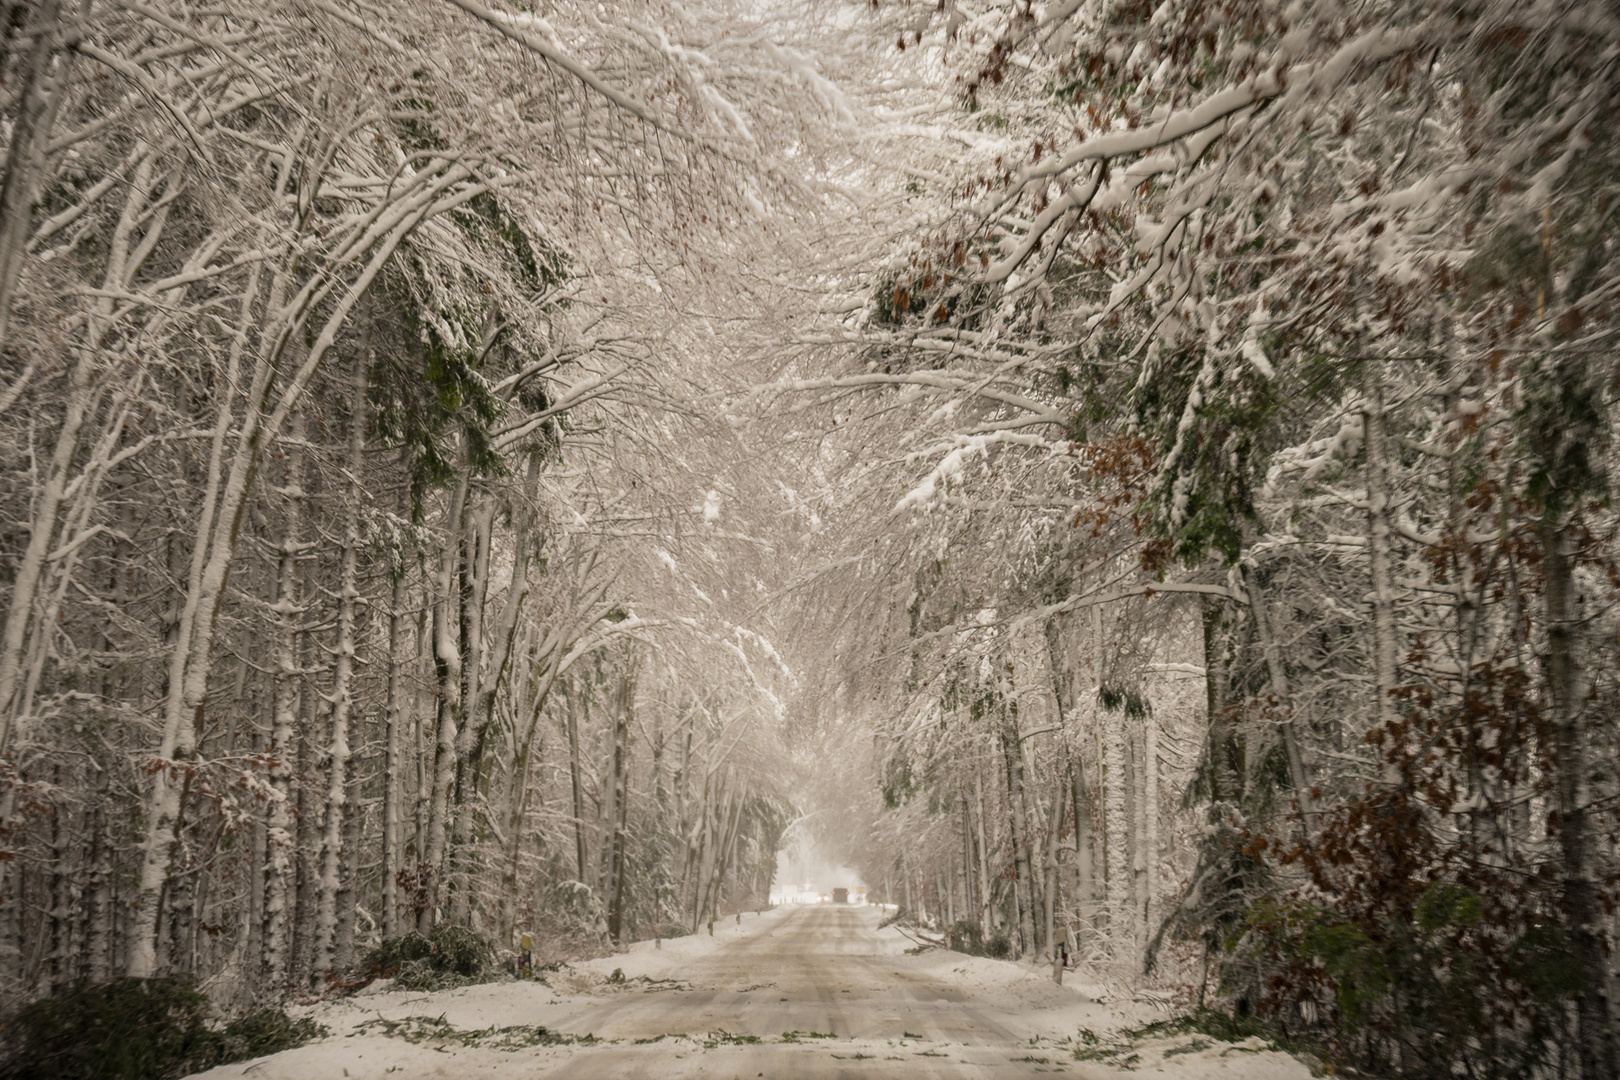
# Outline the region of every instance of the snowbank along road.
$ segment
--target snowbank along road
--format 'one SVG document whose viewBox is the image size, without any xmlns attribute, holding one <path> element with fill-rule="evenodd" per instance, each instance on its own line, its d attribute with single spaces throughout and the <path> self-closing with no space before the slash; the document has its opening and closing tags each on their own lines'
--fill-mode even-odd
<svg viewBox="0 0 1620 1080">
<path fill-rule="evenodd" d="M 892 928 L 878 929 L 882 914 L 875 907 L 793 907 L 717 924 L 715 937 L 699 934 L 546 974 L 546 982 L 499 983 L 431 994 L 381 992 L 322 1007 L 320 1018 L 334 1033 L 326 1040 L 255 1062 L 232 1064 L 202 1075 L 214 1080 L 243 1075 L 264 1080 L 486 1077 L 605 1078 L 918 1078 L 1018 1077 L 1055 1072 L 1100 1078 L 1145 1070 L 1170 1076 L 1303 1080 L 1310 1074 L 1298 1061 L 1256 1045 L 1220 1043 L 1192 1034 L 1114 1044 L 1105 1033 L 1153 1018 L 1138 1005 L 1109 1005 L 1083 983 L 1059 988 L 1024 966 L 936 950 L 910 956 L 911 940 Z"/>
</svg>

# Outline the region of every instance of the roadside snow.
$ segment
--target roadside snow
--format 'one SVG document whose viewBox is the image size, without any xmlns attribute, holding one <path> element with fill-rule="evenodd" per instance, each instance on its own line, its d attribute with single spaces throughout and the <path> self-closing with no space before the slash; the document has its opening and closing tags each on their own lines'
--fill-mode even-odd
<svg viewBox="0 0 1620 1080">
<path fill-rule="evenodd" d="M 792 1009 L 760 964 L 771 938 L 796 909 L 785 908 L 717 922 L 714 933 L 635 944 L 619 954 L 566 966 L 538 981 L 506 981 L 426 994 L 382 988 L 300 1010 L 328 1027 L 330 1036 L 303 1048 L 198 1074 L 208 1080 L 416 1080 L 420 1078 L 541 1078 L 577 1059 L 584 1075 L 686 1077 L 764 1073 L 804 1077 L 843 1076 L 856 1060 L 870 1076 L 948 1076 L 1058 1071 L 1104 1080 L 1144 1071 L 1167 1080 L 1306 1080 L 1311 1073 L 1299 1061 L 1257 1042 L 1226 1044 L 1194 1033 L 1126 1040 L 1121 1033 L 1165 1015 L 1076 977 L 1057 987 L 1042 968 L 935 949 L 909 956 L 915 940 L 892 926 L 862 939 L 847 968 L 830 954 L 839 976 L 824 994 L 843 995 L 844 1016 L 870 1020 L 885 1012 L 905 1016 L 906 1037 L 870 1038 L 874 1025 L 855 1023 L 840 1036 L 787 1032 L 801 1023 L 775 1023 L 774 1009 Z M 970 1015 L 1023 1041 L 1013 1050 L 931 1027 L 932 1018 Z M 862 912 L 874 929 L 880 912 Z"/>
</svg>

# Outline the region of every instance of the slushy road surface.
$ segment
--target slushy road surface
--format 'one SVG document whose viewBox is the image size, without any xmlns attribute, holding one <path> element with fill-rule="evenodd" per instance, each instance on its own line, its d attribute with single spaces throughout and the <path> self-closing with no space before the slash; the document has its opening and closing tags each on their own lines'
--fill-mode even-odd
<svg viewBox="0 0 1620 1080">
<path fill-rule="evenodd" d="M 571 1060 L 542 1075 L 559 1078 L 767 1077 L 812 1080 L 902 1078 L 1020 1077 L 1064 1067 L 1064 1054 L 1032 1048 L 1021 1015 L 1028 1006 L 1016 1000 L 996 1001 L 926 972 L 876 932 L 882 916 L 878 908 L 820 905 L 793 909 L 755 933 L 737 936 L 675 973 L 689 989 L 656 989 L 586 1003 L 551 1022 L 553 1030 L 614 1041 L 577 1049 Z M 1049 994 L 1074 1002 L 1073 992 L 1051 987 Z"/>
</svg>

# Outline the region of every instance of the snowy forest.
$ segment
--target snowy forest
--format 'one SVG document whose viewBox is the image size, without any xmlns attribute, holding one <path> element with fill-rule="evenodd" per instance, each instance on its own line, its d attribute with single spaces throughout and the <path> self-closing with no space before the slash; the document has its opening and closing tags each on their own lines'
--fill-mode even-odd
<svg viewBox="0 0 1620 1080">
<path fill-rule="evenodd" d="M 689 933 L 769 903 L 781 849 L 797 836 L 835 854 L 918 928 L 980 955 L 1075 964 L 1150 1000 L 1301 1039 L 1332 1068 L 1386 1076 L 1620 1078 L 1620 525 L 1611 491 L 1620 339 L 1620 11 L 1599 0 L 727 0 L 3 0 L 0 13 L 0 1017 L 103 984 L 184 982 L 224 1017 L 350 991 L 391 944 L 456 935 L 508 960 L 524 933 L 543 963 Z"/>
</svg>

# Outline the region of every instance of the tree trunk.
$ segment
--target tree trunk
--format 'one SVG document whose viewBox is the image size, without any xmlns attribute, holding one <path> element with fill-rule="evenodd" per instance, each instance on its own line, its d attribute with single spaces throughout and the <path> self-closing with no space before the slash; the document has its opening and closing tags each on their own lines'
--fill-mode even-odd
<svg viewBox="0 0 1620 1080">
<path fill-rule="evenodd" d="M 1155 901 L 1158 885 L 1159 847 L 1158 738 L 1158 723 L 1156 717 L 1150 709 L 1144 719 L 1143 787 L 1144 821 L 1142 852 L 1144 874 L 1142 903 L 1143 919 L 1143 946 L 1153 934 L 1153 924 L 1156 913 Z"/>
<path fill-rule="evenodd" d="M 283 260 L 264 307 L 272 321 L 259 327 L 261 342 L 243 416 L 237 426 L 231 464 L 219 492 L 217 515 L 212 507 L 213 483 L 222 471 L 214 466 L 198 523 L 180 630 L 171 660 L 163 733 L 144 818 L 146 828 L 135 923 L 130 944 L 129 972 L 136 977 L 149 977 L 156 968 L 158 900 L 170 871 L 174 845 L 166 838 L 179 814 L 179 792 L 172 774 L 191 758 L 208 695 L 215 640 L 243 515 L 257 475 L 264 441 L 275 438 L 296 408 L 350 315 L 400 245 L 426 217 L 451 209 L 486 190 L 482 185 L 457 186 L 471 175 L 466 165 L 436 161 L 388 192 L 392 202 L 364 218 L 363 233 L 350 238 L 348 257 L 360 267 L 355 275 L 315 274 L 289 302 L 284 285 L 300 261 L 302 239 L 291 225 L 280 246 Z M 309 315 L 318 309 L 327 315 L 296 369 L 286 375 L 279 396 L 272 391 L 292 342 L 304 340 Z M 254 276 L 242 307 L 240 328 L 230 352 L 235 357 L 255 323 Z M 277 198 L 287 191 L 296 156 L 284 154 L 275 190 Z M 229 431 L 230 409 L 226 404 L 215 432 L 215 450 Z M 304 175 L 299 182 L 318 184 L 320 178 Z"/>
<path fill-rule="evenodd" d="M 1016 704 L 1008 702 L 1000 710 L 1000 727 L 1007 782 L 1008 816 L 1015 863 L 1014 891 L 1019 933 L 1018 952 L 1020 956 L 1027 954 L 1035 945 L 1033 877 L 1030 864 L 1029 840 L 1026 834 L 1028 817 L 1024 762 L 1019 735 Z"/>
<path fill-rule="evenodd" d="M 710 783 L 706 778 L 703 796 L 698 811 L 698 816 L 693 822 L 687 837 L 686 874 L 683 883 L 683 903 L 690 894 L 692 931 L 696 933 L 701 921 L 703 898 L 703 885 L 707 872 L 710 846 L 709 841 L 711 810 L 709 806 Z"/>
<path fill-rule="evenodd" d="M 612 857 L 610 871 L 610 887 L 612 891 L 609 909 L 609 934 L 614 944 L 622 944 L 623 912 L 627 835 L 629 728 L 634 692 L 633 653 L 624 660 L 625 670 L 621 670 L 615 712 L 613 772 L 612 788 L 616 792 L 617 806 L 613 820 Z"/>
<path fill-rule="evenodd" d="M 110 299 L 96 302 L 87 323 L 83 342 L 70 349 L 73 355 L 61 425 L 29 518 L 29 539 L 13 573 L 5 623 L 0 633 L 0 755 L 6 754 L 22 703 L 22 681 L 29 628 L 36 623 L 37 603 L 70 485 L 70 476 L 85 424 L 96 410 L 97 376 L 103 360 L 102 341 L 113 310 Z M 149 156 L 144 156 L 134 171 L 125 205 L 111 239 L 102 286 L 110 292 L 121 291 L 133 270 L 131 246 L 157 181 Z M 155 927 L 156 908 L 146 911 Z M 0 828 L 9 819 L 0 816 Z"/>
<path fill-rule="evenodd" d="M 587 883 L 587 856 L 586 839 L 584 831 L 582 773 L 579 739 L 579 705 L 574 695 L 569 695 L 565 712 L 569 753 L 569 762 L 577 881 Z"/>
<path fill-rule="evenodd" d="M 172 851 L 161 835 L 179 818 L 179 790 L 166 763 L 190 758 L 199 714 L 205 702 L 215 623 L 223 596 L 243 510 L 259 468 L 265 430 L 261 409 L 272 388 L 276 353 L 263 347 L 256 354 L 241 418 L 236 416 L 234 390 L 239 384 L 241 360 L 256 322 L 262 267 L 256 262 L 250 271 L 238 313 L 238 331 L 231 343 L 211 445 L 203 498 L 192 537 L 191 561 L 169 660 L 163 731 L 158 757 L 162 767 L 154 774 L 148 799 L 136 915 L 130 934 L 128 972 L 133 977 L 149 977 L 156 972 L 157 900 L 168 875 Z M 275 312 L 285 300 L 286 266 L 272 272 L 265 307 Z M 287 191 L 294 169 L 291 153 L 282 159 L 274 191 L 278 199 Z M 228 471 L 225 466 L 227 439 L 236 431 Z M 278 414 L 273 436 L 286 418 Z M 264 246 L 269 247 L 269 230 L 265 229 Z M 302 394 L 294 394 L 288 413 Z"/>
<path fill-rule="evenodd" d="M 1109 930 L 1115 959 L 1123 960 L 1128 951 L 1128 939 L 1133 926 L 1129 904 L 1131 868 L 1127 858 L 1128 835 L 1131 817 L 1127 800 L 1127 761 L 1126 732 L 1123 715 L 1117 710 L 1102 710 L 1105 772 L 1106 901 Z"/>
<path fill-rule="evenodd" d="M 1047 839 L 1045 857 L 1044 920 L 1044 945 L 1048 960 L 1054 961 L 1058 955 L 1056 932 L 1056 909 L 1058 901 L 1059 837 L 1064 816 L 1065 790 L 1066 785 L 1061 778 L 1053 792 L 1047 826 Z"/>
<path fill-rule="evenodd" d="M 964 921 L 975 916 L 980 910 L 975 890 L 975 874 L 976 862 L 973 838 L 973 816 L 966 785 L 958 779 L 959 816 L 960 828 L 961 873 L 960 877 L 962 893 L 960 909 L 961 917 Z"/>
<path fill-rule="evenodd" d="M 295 819 L 292 786 L 296 747 L 302 607 L 299 592 L 298 560 L 302 551 L 303 471 L 303 415 L 296 414 L 283 463 L 282 490 L 286 503 L 276 579 L 276 593 L 272 609 L 278 621 L 273 648 L 273 675 L 268 781 L 272 791 L 266 814 L 266 850 L 262 944 L 263 989 L 272 997 L 279 997 L 286 987 L 290 965 L 290 927 Z"/>
<path fill-rule="evenodd" d="M 535 538 L 532 534 L 533 506 L 538 495 L 539 457 L 531 454 L 519 504 L 512 512 L 514 553 L 511 574 L 498 626 L 481 676 L 472 664 L 464 682 L 473 690 L 467 701 L 467 717 L 460 734 L 462 744 L 458 762 L 457 801 L 452 858 L 459 868 L 451 918 L 460 925 L 468 923 L 470 915 L 472 860 L 475 849 L 474 826 L 483 747 L 498 693 L 509 666 L 528 591 L 528 569 Z M 487 595 L 494 508 L 488 507 L 482 518 L 477 559 L 477 579 L 472 600 L 481 612 Z M 482 638 L 482 615 L 471 621 L 471 635 Z"/>
<path fill-rule="evenodd" d="M 1055 798 L 1059 804 L 1072 796 L 1075 826 L 1076 888 L 1075 902 L 1084 928 L 1091 887 L 1091 849 L 1089 799 L 1085 798 L 1084 754 L 1077 768 L 1070 758 L 1068 749 L 1079 702 L 1078 667 L 1062 644 L 1062 627 L 1055 617 L 1045 623 L 1048 661 L 1057 709 L 1057 716 L 1064 752 L 1064 775 Z M 1049 937 L 1049 945 L 1055 950 L 1056 946 Z"/>
<path fill-rule="evenodd" d="M 289 985 L 295 989 L 309 985 L 314 965 L 324 798 L 318 763 L 323 747 L 321 726 L 322 713 L 317 704 L 319 694 L 313 679 L 319 668 L 315 635 L 307 632 L 303 636 L 301 666 L 306 676 L 300 687 L 300 726 L 297 774 L 295 779 L 297 812 L 295 856 L 297 883 L 292 928 Z M 304 565 L 303 593 L 307 600 L 317 595 L 316 564 L 312 558 Z"/>
<path fill-rule="evenodd" d="M 405 601 L 405 576 L 403 564 L 393 572 L 388 629 L 388 649 L 389 663 L 385 717 L 385 749 L 382 818 L 381 912 L 384 938 L 391 940 L 400 936 L 401 930 L 398 890 L 401 838 L 401 747 L 404 722 L 402 681 L 404 665 L 401 655 L 402 611 Z"/>
<path fill-rule="evenodd" d="M 1144 777 L 1144 759 L 1145 723 L 1132 724 L 1126 723 L 1126 735 L 1129 820 L 1128 855 L 1130 870 L 1130 906 L 1131 932 L 1137 955 L 1133 956 L 1133 962 L 1140 962 L 1140 950 L 1145 941 L 1145 878 L 1146 874 L 1145 839 L 1146 807 Z"/>
<path fill-rule="evenodd" d="M 339 866 L 339 887 L 336 899 L 336 928 L 334 937 L 332 970 L 340 974 L 352 968 L 355 959 L 356 919 L 359 896 L 359 859 L 363 837 L 363 815 L 360 809 L 361 779 L 351 768 L 344 819 L 343 858 Z"/>
<path fill-rule="evenodd" d="M 1614 1080 L 1617 1068 L 1614 1023 L 1608 998 L 1608 975 L 1603 936 L 1601 899 L 1594 871 L 1597 855 L 1590 814 L 1592 800 L 1584 705 L 1587 697 L 1577 657 L 1580 616 L 1577 609 L 1568 529 L 1544 524 L 1540 530 L 1545 579 L 1545 617 L 1548 641 L 1547 671 L 1557 754 L 1557 800 L 1565 908 L 1568 913 L 1572 945 L 1582 982 L 1576 998 L 1578 1029 L 1577 1052 L 1584 1080 Z"/>
<path fill-rule="evenodd" d="M 336 653 L 334 663 L 329 740 L 327 750 L 328 778 L 312 979 L 317 989 L 333 971 L 338 919 L 338 895 L 343 879 L 345 827 L 350 781 L 350 726 L 353 709 L 359 555 L 365 443 L 369 412 L 367 392 L 372 319 L 368 318 L 355 363 L 350 396 L 347 474 L 343 492 L 344 533 L 340 555 Z"/>
<path fill-rule="evenodd" d="M 1206 597 L 1203 603 L 1203 648 L 1205 661 L 1209 769 L 1212 813 L 1226 813 L 1221 807 L 1236 807 L 1243 799 L 1244 749 L 1228 709 L 1229 679 L 1229 631 L 1225 600 Z"/>
<path fill-rule="evenodd" d="M 447 881 L 450 921 L 458 925 L 468 925 L 472 909 L 471 898 L 477 853 L 473 832 L 478 796 L 484 723 L 481 682 L 484 648 L 484 617 L 487 602 L 491 544 L 495 507 L 486 497 L 479 509 L 469 512 L 461 565 L 461 621 L 462 683 L 461 688 L 462 714 L 457 733 L 455 778 L 453 782 Z M 521 595 L 522 579 L 515 575 L 511 586 Z"/>
<path fill-rule="evenodd" d="M 1080 921 L 1079 934 L 1084 936 L 1091 928 L 1090 918 L 1094 899 L 1095 875 L 1090 799 L 1085 778 L 1085 761 L 1084 757 L 1070 769 L 1071 789 L 1074 806 L 1076 838 L 1076 895 L 1075 904 Z"/>
<path fill-rule="evenodd" d="M 697 932 L 703 921 L 703 916 L 707 903 L 707 889 L 714 861 L 715 829 L 714 781 L 710 778 L 706 778 L 698 819 L 694 824 L 696 840 L 691 862 L 694 869 L 692 886 L 693 933 Z"/>
<path fill-rule="evenodd" d="M 986 938 L 991 936 L 993 929 L 991 918 L 992 888 L 985 831 L 985 815 L 982 776 L 978 767 L 974 771 L 975 809 L 975 821 L 978 855 L 979 885 L 979 919 L 981 926 L 981 934 Z"/>
<path fill-rule="evenodd" d="M 1281 715 L 1280 726 L 1288 769 L 1301 815 L 1301 826 L 1308 844 L 1315 830 L 1316 801 L 1298 732 L 1285 665 L 1269 617 L 1267 599 L 1254 568 L 1244 568 L 1244 580 L 1251 613 L 1264 655 L 1271 691 Z"/>
<path fill-rule="evenodd" d="M 721 897 L 725 894 L 724 881 L 734 864 L 735 849 L 746 801 L 746 793 L 735 786 L 735 777 L 728 773 L 727 784 L 728 799 L 727 812 L 719 818 L 720 831 L 718 838 L 718 858 L 714 869 L 713 882 L 710 892 L 709 915 L 711 920 L 719 918 Z"/>
<path fill-rule="evenodd" d="M 156 937 L 161 950 L 158 959 L 158 974 L 191 974 L 189 944 L 195 875 L 186 864 L 185 830 L 188 824 L 185 815 L 195 774 L 188 770 L 180 783 L 177 815 L 173 823 L 173 840 L 170 846 L 171 864 L 178 863 L 180 872 L 167 877 L 160 895 L 160 914 Z"/>
<path fill-rule="evenodd" d="M 526 728 L 517 739 L 507 790 L 507 853 L 503 892 L 512 908 L 513 918 L 505 928 L 507 935 L 516 930 L 516 914 L 520 892 L 522 843 L 530 796 L 534 788 L 529 779 L 530 763 L 535 757 L 544 760 L 543 742 L 537 749 L 536 742 L 540 737 L 539 718 L 548 681 L 529 676 L 525 681 L 525 689 L 534 699 L 529 703 L 529 718 Z M 526 642 L 519 652 L 525 660 L 515 669 L 520 672 L 532 669 L 539 663 L 533 654 L 532 642 Z"/>
<path fill-rule="evenodd" d="M 111 794 L 110 764 L 99 767 L 90 827 L 90 870 L 85 917 L 85 960 L 80 969 L 91 984 L 98 984 L 107 980 L 111 973 L 112 897 L 111 886 L 112 866 L 106 813 Z"/>
<path fill-rule="evenodd" d="M 425 935 L 431 932 L 436 918 L 441 871 L 444 865 L 451 792 L 457 769 L 457 741 L 461 702 L 462 654 L 458 641 L 463 593 L 458 568 L 463 553 L 462 528 L 465 504 L 471 479 L 469 471 L 465 471 L 452 499 L 433 606 L 433 647 L 437 690 L 434 763 L 428 799 L 423 855 L 419 872 L 424 892 L 417 915 L 418 932 Z"/>
<path fill-rule="evenodd" d="M 1382 385 L 1369 364 L 1363 419 L 1365 434 L 1367 497 L 1367 533 L 1374 647 L 1375 717 L 1386 732 L 1397 718 L 1396 703 L 1392 695 L 1398 682 L 1398 652 L 1391 545 L 1392 494 L 1388 474 L 1388 452 Z M 1392 785 L 1400 781 L 1398 770 L 1386 759 L 1383 769 L 1385 783 Z"/>
<path fill-rule="evenodd" d="M 47 920 L 50 942 L 47 957 L 47 991 L 54 995 L 64 989 L 69 981 L 67 970 L 67 937 L 71 901 L 69 897 L 67 834 L 68 809 L 61 798 L 52 801 L 50 812 L 51 829 L 50 848 L 51 852 Z M 60 764 L 53 767 L 52 786 L 61 792 L 62 781 Z"/>
</svg>

